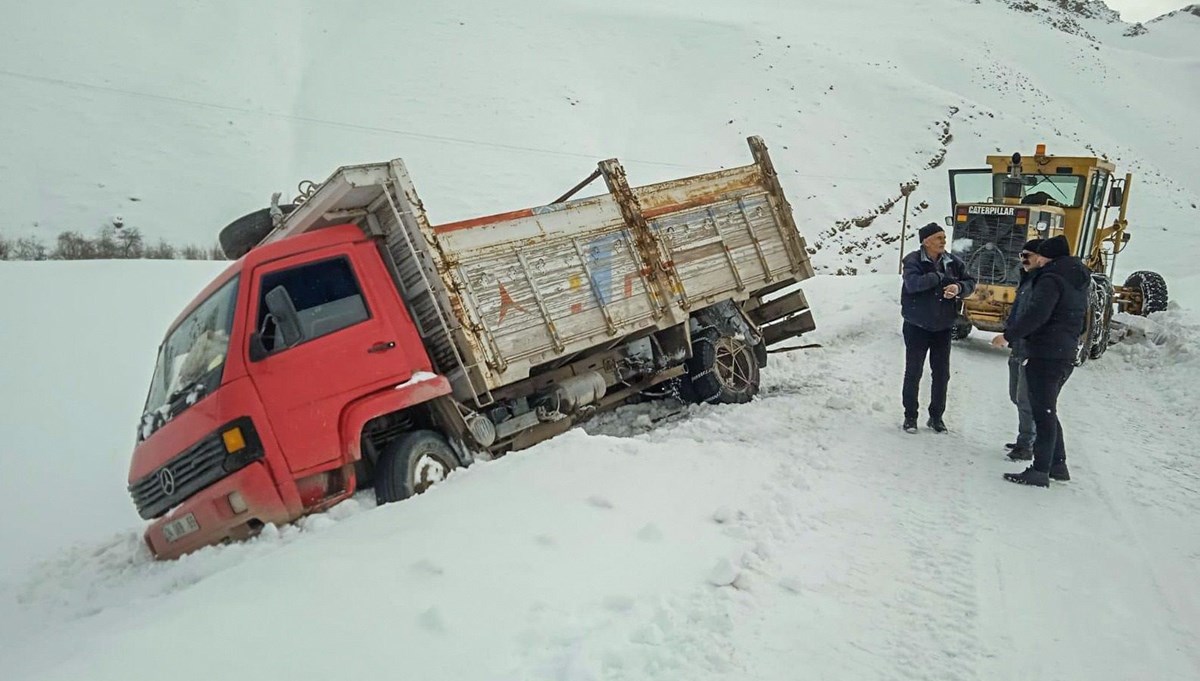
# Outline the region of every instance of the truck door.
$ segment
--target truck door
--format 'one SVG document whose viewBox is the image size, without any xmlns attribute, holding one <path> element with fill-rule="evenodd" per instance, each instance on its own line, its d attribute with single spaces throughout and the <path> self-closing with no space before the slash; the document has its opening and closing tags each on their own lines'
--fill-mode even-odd
<svg viewBox="0 0 1200 681">
<path fill-rule="evenodd" d="M 252 280 L 249 324 L 261 333 L 267 356 L 248 363 L 250 375 L 257 389 L 274 432 L 293 473 L 303 472 L 339 460 L 342 455 L 338 429 L 342 408 L 357 397 L 407 381 L 413 373 L 383 306 L 392 303 L 378 283 L 385 272 L 370 244 L 345 244 L 265 263 L 255 269 Z M 300 322 L 300 338 L 287 346 L 265 303 L 266 293 L 281 286 L 288 292 Z"/>
</svg>

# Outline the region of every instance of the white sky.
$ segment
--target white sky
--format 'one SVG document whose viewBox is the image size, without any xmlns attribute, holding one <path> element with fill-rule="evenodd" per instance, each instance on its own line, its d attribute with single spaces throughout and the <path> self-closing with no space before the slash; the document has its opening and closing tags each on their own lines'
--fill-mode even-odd
<svg viewBox="0 0 1200 681">
<path fill-rule="evenodd" d="M 1143 22 L 1157 17 L 1168 12 L 1187 6 L 1189 0 L 1104 0 L 1107 5 L 1121 13 L 1122 19 L 1128 22 Z"/>
</svg>

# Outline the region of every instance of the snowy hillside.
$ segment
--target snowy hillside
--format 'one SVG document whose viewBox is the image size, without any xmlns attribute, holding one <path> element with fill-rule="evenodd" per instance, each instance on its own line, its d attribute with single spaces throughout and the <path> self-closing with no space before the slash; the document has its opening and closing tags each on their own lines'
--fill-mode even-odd
<svg viewBox="0 0 1200 681">
<path fill-rule="evenodd" d="M 745 161 L 744 137 L 760 133 L 771 147 L 823 271 L 887 271 L 900 231 L 899 184 L 916 179 L 922 183 L 911 199 L 914 222 L 939 218 L 947 212 L 946 168 L 979 165 L 988 153 L 1026 151 L 1044 141 L 1053 153 L 1101 152 L 1136 175 L 1133 227 L 1180 229 L 1200 219 L 1196 138 L 1188 133 L 1200 104 L 1196 75 L 1200 22 L 1162 21 L 1135 38 L 1103 3 L 1059 0 L 933 0 L 820 5 L 754 0 L 749 2 L 529 0 L 501 3 L 460 0 L 389 11 L 386 5 L 327 6 L 319 3 L 178 3 L 170 8 L 155 0 L 126 0 L 119 20 L 104 6 L 51 0 L 8 13 L 0 28 L 0 84 L 10 104 L 0 110 L 0 171 L 6 213 L 0 232 L 52 238 L 66 228 L 90 233 L 118 215 L 126 225 L 179 242 L 204 242 L 233 217 L 264 205 L 273 191 L 293 192 L 299 179 L 324 179 L 337 165 L 404 156 L 434 221 L 448 221 L 548 202 L 588 173 L 599 158 L 620 157 L 638 184 Z"/>
<path fill-rule="evenodd" d="M 1200 132 L 1200 19 L 1185 11 L 1146 24 L 1139 36 L 1098 2 L 934 0 L 813 4 L 754 1 L 423 3 L 399 11 L 383 4 L 123 2 L 120 7 L 53 1 L 6 11 L 0 30 L 0 172 L 8 235 L 92 229 L 117 214 L 152 236 L 194 242 L 302 178 L 321 179 L 337 165 L 403 155 L 436 222 L 548 202 L 609 156 L 621 157 L 636 184 L 747 161 L 746 134 L 763 134 L 822 271 L 857 270 L 863 277 L 821 276 L 804 284 L 816 318 L 815 349 L 771 356 L 760 399 L 743 406 L 631 406 L 529 450 L 459 472 L 423 497 L 380 509 L 369 494 L 246 543 L 204 550 L 174 563 L 150 562 L 125 485 L 130 449 L 158 341 L 177 312 L 224 264 L 207 262 L 0 263 L 3 316 L 0 353 L 0 677 L 9 680 L 281 678 L 596 679 L 1200 679 L 1200 281 Z M 947 213 L 946 168 L 979 165 L 988 153 L 1026 152 L 1042 141 L 1055 153 L 1097 151 L 1133 173 L 1130 248 L 1118 258 L 1117 278 L 1146 267 L 1167 277 L 1173 306 L 1148 320 L 1126 319 L 1136 333 L 1073 375 L 1060 404 L 1074 481 L 1043 491 L 1002 483 L 1017 415 L 1007 400 L 1005 357 L 978 332 L 954 350 L 947 437 L 898 430 L 902 351 L 898 309 L 899 183 L 916 179 L 909 228 Z"/>
</svg>

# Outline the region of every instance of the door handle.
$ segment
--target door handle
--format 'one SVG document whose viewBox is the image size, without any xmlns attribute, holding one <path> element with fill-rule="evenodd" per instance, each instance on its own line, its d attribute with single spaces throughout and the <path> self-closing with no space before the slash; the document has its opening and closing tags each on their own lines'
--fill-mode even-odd
<svg viewBox="0 0 1200 681">
<path fill-rule="evenodd" d="M 378 342 L 371 346 L 368 350 L 369 353 L 378 353 L 390 350 L 396 347 L 396 343 L 393 341 L 389 341 L 385 342 Z"/>
</svg>

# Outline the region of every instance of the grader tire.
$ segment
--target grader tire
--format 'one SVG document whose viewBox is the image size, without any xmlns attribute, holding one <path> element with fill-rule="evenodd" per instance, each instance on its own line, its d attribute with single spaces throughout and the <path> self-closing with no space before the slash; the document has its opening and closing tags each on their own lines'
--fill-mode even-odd
<svg viewBox="0 0 1200 681">
<path fill-rule="evenodd" d="M 1089 312 L 1095 321 L 1095 331 L 1089 353 L 1089 359 L 1097 360 L 1105 353 L 1110 343 L 1110 334 L 1113 311 L 1113 291 L 1111 286 L 1105 279 L 1096 290 L 1099 309 L 1089 308 Z"/>
<path fill-rule="evenodd" d="M 951 328 L 951 339 L 956 341 L 965 339 L 970 335 L 973 329 L 973 325 L 964 318 L 960 316 Z"/>
<path fill-rule="evenodd" d="M 1165 311 L 1168 304 L 1168 289 L 1164 278 L 1157 273 L 1150 271 L 1136 271 L 1126 279 L 1125 287 L 1136 289 L 1141 293 L 1142 303 L 1141 309 L 1136 313 L 1145 317 L 1151 313 Z"/>
<path fill-rule="evenodd" d="M 1078 339 L 1075 358 L 1073 362 L 1076 367 L 1081 366 L 1089 359 L 1096 331 L 1096 311 L 1099 304 L 1098 298 L 1094 287 L 1089 289 L 1084 318 L 1084 327 Z"/>
</svg>

